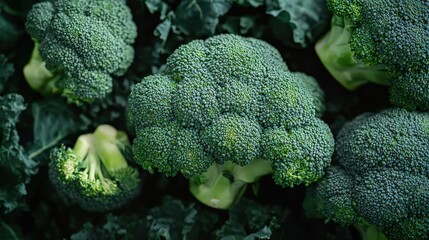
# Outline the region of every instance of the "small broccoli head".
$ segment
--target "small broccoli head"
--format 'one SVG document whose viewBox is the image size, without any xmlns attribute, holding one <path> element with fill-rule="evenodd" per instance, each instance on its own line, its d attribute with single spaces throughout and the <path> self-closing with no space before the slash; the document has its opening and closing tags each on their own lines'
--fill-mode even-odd
<svg viewBox="0 0 429 240">
<path fill-rule="evenodd" d="M 392 103 L 400 107 L 405 107 L 410 110 L 418 109 L 429 110 L 428 92 L 429 54 L 429 34 L 428 27 L 429 6 L 427 1 L 423 0 L 383 0 L 367 1 L 345 0 L 328 0 L 327 3 L 333 14 L 331 31 L 316 44 L 316 51 L 325 66 L 337 80 L 347 88 L 352 90 L 365 83 L 372 82 L 391 86 Z M 417 93 L 411 94 L 417 89 Z"/>
<path fill-rule="evenodd" d="M 52 94 L 52 88 L 45 89 L 44 85 L 52 85 L 53 78 L 48 75 L 42 78 L 38 73 L 45 71 L 59 77 L 58 86 L 63 90 L 63 94 L 71 101 L 90 101 L 103 97 L 112 90 L 112 76 L 122 76 L 134 60 L 134 51 L 131 45 L 136 37 L 137 31 L 130 11 L 123 0 L 109 0 L 73 1 L 59 0 L 52 2 L 44 2 L 35 4 L 27 16 L 26 29 L 36 43 L 34 52 L 31 60 L 24 70 L 27 81 L 34 89 L 45 94 Z"/>
<path fill-rule="evenodd" d="M 257 181 L 261 176 L 273 173 L 273 177 L 278 184 L 292 187 L 299 184 L 308 184 L 319 179 L 323 174 L 324 168 L 329 164 L 333 149 L 333 137 L 327 125 L 316 117 L 316 112 L 323 108 L 314 102 L 320 102 L 322 92 L 317 84 L 305 85 L 307 76 L 290 72 L 275 48 L 260 40 L 232 35 L 219 35 L 204 40 L 195 40 L 178 48 L 167 60 L 166 68 L 162 73 L 146 77 L 132 89 L 129 100 L 129 119 L 136 135 L 133 145 L 134 159 L 145 169 L 151 171 L 156 170 L 168 176 L 173 176 L 180 173 L 191 180 L 190 190 L 201 201 L 213 207 L 228 208 L 241 196 L 247 184 Z"/>
<path fill-rule="evenodd" d="M 317 215 L 348 225 L 355 224 L 359 225 L 368 224 L 373 225 L 383 232 L 390 239 L 427 239 L 429 235 L 429 160 L 429 113 L 413 112 L 395 108 L 376 113 L 367 113 L 359 116 L 345 125 L 338 135 L 336 149 L 338 165 L 330 168 L 327 175 L 317 183 L 311 202 L 315 202 Z"/>
<path fill-rule="evenodd" d="M 129 145 L 126 135 L 122 132 L 118 131 L 109 125 L 100 125 L 93 134 L 86 134 L 79 136 L 73 149 L 62 146 L 52 152 L 49 171 L 50 179 L 53 184 L 57 189 L 60 195 L 67 204 L 77 203 L 84 209 L 88 211 L 109 211 L 121 207 L 139 194 L 141 186 L 141 180 L 138 170 L 129 166 L 124 156 L 124 152 Z"/>
</svg>

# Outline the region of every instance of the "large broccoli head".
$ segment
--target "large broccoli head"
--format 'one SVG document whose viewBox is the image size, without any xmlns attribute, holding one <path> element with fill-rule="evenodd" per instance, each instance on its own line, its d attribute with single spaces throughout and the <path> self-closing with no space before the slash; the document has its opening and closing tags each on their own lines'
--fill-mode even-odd
<svg viewBox="0 0 429 240">
<path fill-rule="evenodd" d="M 130 10 L 126 5 L 124 0 L 77 0 L 73 1 L 63 0 L 56 0 L 35 4 L 27 16 L 26 29 L 36 43 L 31 60 L 24 70 L 25 77 L 32 88 L 45 94 L 49 94 L 56 91 L 60 91 L 72 101 L 90 101 L 94 99 L 103 97 L 112 90 L 112 75 L 119 76 L 123 75 L 133 61 L 134 56 L 133 43 L 137 33 Z M 59 84 L 52 84 L 59 80 Z"/>
<path fill-rule="evenodd" d="M 373 225 L 386 234 L 389 239 L 427 239 L 429 235 L 429 113 L 409 112 L 402 109 L 389 109 L 378 113 L 367 113 L 359 116 L 349 123 L 339 132 L 336 144 L 337 164 L 329 168 L 326 175 L 317 184 L 314 190 L 310 190 L 310 199 L 313 204 L 316 215 L 347 225 Z"/>
<path fill-rule="evenodd" d="M 280 185 L 291 187 L 302 183 L 308 184 L 319 179 L 324 173 L 324 169 L 330 162 L 330 158 L 333 151 L 333 137 L 327 125 L 316 117 L 315 102 L 320 102 L 323 94 L 315 90 L 316 84 L 304 84 L 305 75 L 290 72 L 277 51 L 264 41 L 232 35 L 219 35 L 204 40 L 195 40 L 178 48 L 168 59 L 166 67 L 162 74 L 146 77 L 132 89 L 129 101 L 129 119 L 135 130 L 137 136 L 133 144 L 134 159 L 150 172 L 155 169 L 168 176 L 174 176 L 179 172 L 191 180 L 191 191 L 198 199 L 211 206 L 222 208 L 228 208 L 235 202 L 247 183 L 256 181 L 263 175 L 272 173 L 275 182 Z M 323 109 L 317 105 L 318 114 Z"/>
<path fill-rule="evenodd" d="M 327 3 L 333 14 L 331 31 L 317 43 L 316 50 L 321 60 L 325 66 L 338 81 L 347 88 L 352 90 L 365 83 L 372 82 L 391 86 L 391 102 L 396 105 L 411 110 L 418 108 L 428 110 L 429 106 L 429 30 L 428 26 L 429 4 L 428 0 L 374 0 L 370 1 L 354 0 L 328 0 Z"/>
<path fill-rule="evenodd" d="M 51 181 L 58 191 L 60 195 L 67 204 L 76 203 L 86 210 L 99 212 L 108 211 L 121 207 L 139 194 L 141 189 L 141 180 L 138 170 L 128 165 L 126 158 L 126 151 L 129 146 L 128 138 L 124 132 L 118 131 L 110 125 L 99 125 L 94 133 L 81 135 L 77 140 L 74 148 L 68 148 L 63 145 L 59 148 L 55 149 L 51 154 L 51 161 L 49 167 L 49 176 Z"/>
</svg>

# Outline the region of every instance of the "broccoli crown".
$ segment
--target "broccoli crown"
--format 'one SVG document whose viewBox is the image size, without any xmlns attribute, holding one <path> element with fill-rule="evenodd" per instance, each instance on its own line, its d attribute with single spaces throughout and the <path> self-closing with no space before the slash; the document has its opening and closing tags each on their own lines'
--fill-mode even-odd
<svg viewBox="0 0 429 240">
<path fill-rule="evenodd" d="M 379 113 L 366 113 L 359 116 L 344 126 L 337 136 L 336 149 L 338 164 L 329 168 L 325 177 L 318 182 L 314 194 L 317 215 L 333 220 L 346 225 L 353 224 L 371 224 L 383 231 L 389 239 L 428 239 L 429 233 L 429 113 L 409 112 L 403 109 L 394 108 L 385 110 Z"/>
<path fill-rule="evenodd" d="M 376 0 L 372 1 L 354 0 L 328 0 L 328 7 L 332 10 L 334 15 L 349 19 L 355 27 L 352 30 L 350 42 L 350 46 L 355 58 L 361 60 L 365 63 L 371 65 L 382 64 L 390 70 L 402 72 L 407 71 L 421 71 L 423 66 L 429 66 L 429 31 L 428 27 L 429 3 L 427 0 Z"/>
<path fill-rule="evenodd" d="M 160 74 L 146 77 L 132 89 L 129 100 L 129 117 L 131 124 L 135 127 L 136 137 L 133 145 L 134 159 L 146 169 L 151 171 L 155 169 L 169 176 L 173 176 L 180 172 L 187 178 L 193 178 L 203 174 L 211 165 L 231 162 L 237 166 L 231 169 L 247 166 L 257 159 L 262 159 L 268 167 L 262 168 L 265 174 L 270 173 L 267 169 L 272 167 L 275 182 L 283 186 L 292 186 L 303 183 L 308 184 L 320 178 L 329 164 L 333 149 L 333 137 L 327 125 L 316 117 L 316 109 L 313 96 L 304 84 L 304 75 L 290 72 L 277 50 L 267 43 L 256 39 L 224 34 L 212 37 L 205 40 L 195 40 L 178 48 L 167 60 L 166 69 Z M 257 179 L 258 174 L 247 178 L 247 182 Z"/>
<path fill-rule="evenodd" d="M 334 14 L 331 31 L 318 43 L 316 48 L 322 61 L 335 78 L 347 88 L 353 89 L 367 82 L 372 82 L 392 86 L 395 90 L 391 89 L 392 101 L 395 105 L 412 110 L 417 108 L 425 110 L 429 109 L 429 101 L 427 97 L 429 90 L 428 76 L 429 72 L 429 2 L 425 0 L 377 0 L 373 1 L 353 0 L 327 0 L 328 6 Z M 411 92 L 420 88 L 419 94 Z M 397 94 L 398 91 L 405 94 Z"/>
<path fill-rule="evenodd" d="M 110 125 L 100 125 L 93 134 L 84 134 L 79 137 L 73 149 L 63 145 L 53 151 L 52 150 L 49 171 L 50 180 L 57 189 L 60 195 L 67 204 L 77 203 L 84 209 L 88 211 L 99 211 L 97 212 L 109 211 L 121 207 L 139 194 L 141 187 L 141 180 L 138 170 L 129 166 L 124 156 L 124 152 L 129 145 L 127 137 L 123 132 L 118 131 Z"/>
<path fill-rule="evenodd" d="M 63 90 L 63 94 L 71 100 L 83 100 L 88 101 L 103 97 L 112 90 L 112 79 L 111 75 L 120 76 L 124 74 L 133 61 L 134 55 L 133 44 L 137 34 L 136 26 L 132 19 L 131 13 L 124 0 L 79 0 L 75 1 L 58 0 L 42 2 L 34 5 L 27 16 L 26 29 L 35 41 L 47 69 L 55 75 L 61 75 L 60 86 Z M 40 80 L 36 70 L 26 72 L 26 78 L 29 83 Z M 45 67 L 44 63 L 37 68 Z M 34 59 L 39 56 L 33 55 Z M 51 78 L 47 77 L 46 82 Z"/>
</svg>

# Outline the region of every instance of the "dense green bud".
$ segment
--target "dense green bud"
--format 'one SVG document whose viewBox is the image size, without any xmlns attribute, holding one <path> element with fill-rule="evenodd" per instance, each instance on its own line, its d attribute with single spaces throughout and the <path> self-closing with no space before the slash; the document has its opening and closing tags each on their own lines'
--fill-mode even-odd
<svg viewBox="0 0 429 240">
<path fill-rule="evenodd" d="M 145 126 L 163 126 L 171 121 L 173 111 L 172 110 L 172 95 L 176 88 L 176 83 L 168 78 L 167 76 L 159 75 L 145 77 L 140 84 L 135 85 L 134 88 L 129 97 L 129 120 L 136 120 L 136 122 L 131 122 L 131 125 L 135 125 L 136 127 Z M 155 107 L 152 103 L 153 101 L 158 103 Z M 142 112 L 146 113 L 143 115 L 140 113 Z"/>
<path fill-rule="evenodd" d="M 309 125 L 298 128 L 294 128 L 289 130 L 280 127 L 266 129 L 263 135 L 261 145 L 261 152 L 264 159 L 270 160 L 273 164 L 273 178 L 276 183 L 282 186 L 287 186 L 292 187 L 303 183 L 307 185 L 320 179 L 324 174 L 324 170 L 330 164 L 333 151 L 325 151 L 334 148 L 334 142 L 332 134 L 328 126 L 322 121 L 318 119 Z"/>
<path fill-rule="evenodd" d="M 258 123 L 254 120 L 250 120 L 244 117 L 241 117 L 237 115 L 224 115 L 218 119 L 210 126 L 202 132 L 204 145 L 206 146 L 207 151 L 213 155 L 219 163 L 223 163 L 225 161 L 231 161 L 241 166 L 245 166 L 255 159 L 259 154 L 259 140 L 261 137 L 261 129 Z"/>
</svg>

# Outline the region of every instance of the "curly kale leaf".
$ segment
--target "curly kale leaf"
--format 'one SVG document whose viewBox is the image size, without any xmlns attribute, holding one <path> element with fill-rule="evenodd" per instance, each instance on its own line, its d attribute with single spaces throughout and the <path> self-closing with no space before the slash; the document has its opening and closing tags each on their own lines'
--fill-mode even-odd
<svg viewBox="0 0 429 240">
<path fill-rule="evenodd" d="M 14 68 L 13 64 L 9 63 L 8 60 L 5 55 L 1 54 L 0 55 L 0 93 L 2 93 L 5 84 L 7 80 L 11 77 L 14 72 Z M 1 30 L 1 26 L 0 28 Z M 1 43 L 1 39 L 0 41 Z"/>
<path fill-rule="evenodd" d="M 27 156 L 19 142 L 20 137 L 19 136 L 16 127 L 20 113 L 26 108 L 23 97 L 16 94 L 9 94 L 4 96 L 0 96 L 0 107 L 2 114 L 0 114 L 0 189 L 0 210 L 5 213 L 8 213 L 18 207 L 20 203 L 20 198 L 27 194 L 26 187 L 25 185 L 30 181 L 30 177 L 37 172 L 37 162 L 34 161 Z"/>
<path fill-rule="evenodd" d="M 327 6 L 324 0 L 303 0 L 305 1 L 297 0 L 267 0 L 266 3 L 267 13 L 275 17 L 271 23 L 274 29 L 273 32 L 278 34 L 284 42 L 288 42 L 293 43 L 305 48 L 309 42 L 314 42 L 325 29 L 327 25 L 329 16 Z M 292 38 L 292 40 L 288 39 Z"/>
</svg>

